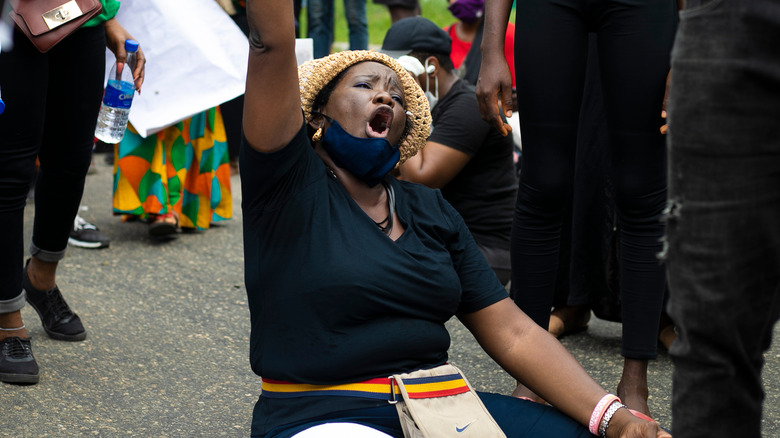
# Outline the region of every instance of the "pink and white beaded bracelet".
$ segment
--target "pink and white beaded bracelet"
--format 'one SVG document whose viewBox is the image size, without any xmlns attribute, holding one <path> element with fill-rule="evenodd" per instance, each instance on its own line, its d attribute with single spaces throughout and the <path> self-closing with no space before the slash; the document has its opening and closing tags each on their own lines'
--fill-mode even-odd
<svg viewBox="0 0 780 438">
<path fill-rule="evenodd" d="M 607 409 L 603 417 L 600 422 L 599 429 L 599 436 L 605 438 L 607 429 L 614 414 L 621 408 L 627 408 L 618 400 L 611 403 Z"/>
<path fill-rule="evenodd" d="M 620 399 L 615 395 L 611 394 L 607 394 L 598 402 L 591 415 L 589 422 L 589 431 L 594 435 L 599 435 L 599 427 L 602 419 L 606 411 L 613 402 L 616 401 L 620 402 Z"/>
</svg>

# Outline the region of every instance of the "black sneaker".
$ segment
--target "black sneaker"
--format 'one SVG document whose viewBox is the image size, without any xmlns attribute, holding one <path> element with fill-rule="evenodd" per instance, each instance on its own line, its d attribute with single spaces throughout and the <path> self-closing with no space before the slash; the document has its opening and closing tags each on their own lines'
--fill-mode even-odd
<svg viewBox="0 0 780 438">
<path fill-rule="evenodd" d="M 105 248 L 109 246 L 111 240 L 103 234 L 98 228 L 97 226 L 86 221 L 77 214 L 74 220 L 73 227 L 70 232 L 68 242 L 71 245 L 84 248 L 93 249 Z"/>
<path fill-rule="evenodd" d="M 32 352 L 30 339 L 22 339 L 18 337 L 12 337 L 0 340 L 0 381 L 7 383 L 28 384 L 36 384 L 39 380 L 39 369 Z"/>
<path fill-rule="evenodd" d="M 57 286 L 52 289 L 45 291 L 41 291 L 34 288 L 31 284 L 26 269 L 23 276 L 23 289 L 26 294 L 26 299 L 39 315 L 44 329 L 49 336 L 54 339 L 66 341 L 80 341 L 86 339 L 86 332 L 78 316 L 69 307 Z M 27 262 L 29 265 L 29 258 Z"/>
</svg>

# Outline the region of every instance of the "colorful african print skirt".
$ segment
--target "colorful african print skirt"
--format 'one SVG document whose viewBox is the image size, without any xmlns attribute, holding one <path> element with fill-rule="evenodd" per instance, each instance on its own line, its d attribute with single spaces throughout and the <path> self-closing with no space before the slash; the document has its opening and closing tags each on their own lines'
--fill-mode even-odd
<svg viewBox="0 0 780 438">
<path fill-rule="evenodd" d="M 222 117 L 218 108 L 212 108 L 145 138 L 141 137 L 130 125 L 121 141 L 115 148 L 113 191 L 113 212 L 117 215 L 131 215 L 145 219 L 150 216 L 172 212 L 178 213 L 181 227 L 206 230 L 212 223 L 232 218 L 232 203 L 228 149 Z"/>
</svg>

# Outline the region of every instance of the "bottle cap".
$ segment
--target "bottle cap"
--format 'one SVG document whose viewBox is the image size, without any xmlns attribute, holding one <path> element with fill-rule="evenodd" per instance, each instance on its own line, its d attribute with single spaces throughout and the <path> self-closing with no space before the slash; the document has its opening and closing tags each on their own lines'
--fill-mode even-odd
<svg viewBox="0 0 780 438">
<path fill-rule="evenodd" d="M 129 52 L 135 52 L 138 50 L 139 44 L 138 42 L 134 40 L 129 39 L 125 41 L 125 50 Z"/>
</svg>

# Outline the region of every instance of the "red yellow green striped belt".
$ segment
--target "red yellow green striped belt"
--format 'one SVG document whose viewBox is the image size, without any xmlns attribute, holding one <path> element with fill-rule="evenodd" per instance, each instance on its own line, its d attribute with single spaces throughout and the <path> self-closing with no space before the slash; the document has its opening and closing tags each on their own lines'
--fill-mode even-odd
<svg viewBox="0 0 780 438">
<path fill-rule="evenodd" d="M 385 400 L 392 402 L 399 400 L 401 392 L 394 377 L 377 378 L 355 383 L 331 385 L 324 385 L 302 384 L 262 378 L 262 396 L 270 398 L 290 398 L 308 396 L 344 396 L 359 397 Z M 434 398 L 464 393 L 470 390 L 466 382 L 460 374 L 456 373 L 448 375 L 402 379 L 410 399 Z"/>
</svg>

